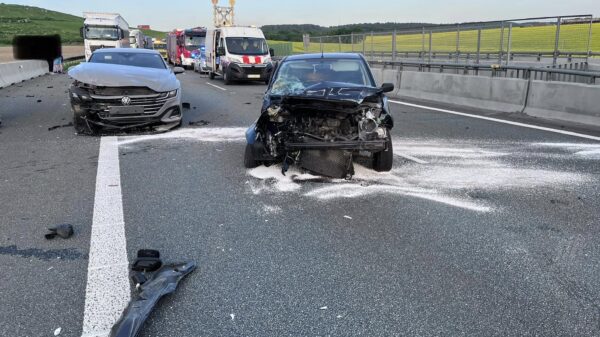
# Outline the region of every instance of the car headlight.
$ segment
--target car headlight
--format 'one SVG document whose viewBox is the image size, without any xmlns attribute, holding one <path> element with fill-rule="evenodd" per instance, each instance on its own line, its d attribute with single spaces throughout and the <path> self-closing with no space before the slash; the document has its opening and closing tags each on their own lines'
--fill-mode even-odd
<svg viewBox="0 0 600 337">
<path fill-rule="evenodd" d="M 167 98 L 173 98 L 177 96 L 178 90 L 175 90 L 168 92 Z"/>
</svg>

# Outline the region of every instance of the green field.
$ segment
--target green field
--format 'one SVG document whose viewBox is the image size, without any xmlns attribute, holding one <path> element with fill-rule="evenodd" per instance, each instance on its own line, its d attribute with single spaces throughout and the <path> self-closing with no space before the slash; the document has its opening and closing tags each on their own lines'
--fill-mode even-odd
<svg viewBox="0 0 600 337">
<path fill-rule="evenodd" d="M 79 31 L 83 24 L 83 18 L 62 13 L 47 10 L 35 7 L 16 5 L 0 4 L 0 45 L 11 45 L 14 35 L 49 35 L 60 34 L 63 44 L 78 44 L 82 43 Z"/>
<path fill-rule="evenodd" d="M 516 27 L 512 29 L 511 38 L 511 52 L 553 52 L 555 44 L 556 28 L 552 26 L 538 26 L 534 27 Z M 392 48 L 392 34 L 377 34 L 372 37 L 368 34 L 363 43 L 362 39 L 355 36 L 355 43 L 351 44 L 349 36 L 343 38 L 340 45 L 338 37 L 323 38 L 323 51 L 328 52 L 336 52 L 363 51 L 363 46 L 368 53 L 372 50 L 376 52 L 390 52 Z M 588 50 L 588 42 L 589 24 L 571 24 L 562 26 L 558 49 L 563 52 L 584 52 Z M 425 41 L 421 33 L 397 34 L 397 51 L 402 52 L 414 51 L 429 51 L 429 32 L 425 36 Z M 456 52 L 457 32 L 432 32 L 432 51 L 437 52 Z M 482 30 L 481 41 L 481 52 L 496 52 L 500 51 L 501 28 Z M 466 30 L 460 32 L 460 51 L 464 53 L 473 53 L 477 51 L 478 34 L 476 30 Z M 592 28 L 592 42 L 590 47 L 593 52 L 600 52 L 600 23 L 595 23 Z M 303 42 L 286 42 L 292 46 L 293 53 L 305 53 Z M 318 40 L 314 38 L 307 52 L 320 52 L 321 48 Z M 504 50 L 506 53 L 508 46 L 508 29 L 505 29 L 504 40 Z M 274 45 L 287 43 L 282 41 L 269 41 Z"/>
</svg>

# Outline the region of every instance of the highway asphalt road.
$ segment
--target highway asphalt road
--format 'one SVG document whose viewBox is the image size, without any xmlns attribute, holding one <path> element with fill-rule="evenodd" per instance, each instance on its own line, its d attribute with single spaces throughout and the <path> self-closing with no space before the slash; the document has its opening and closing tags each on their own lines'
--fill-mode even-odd
<svg viewBox="0 0 600 337">
<path fill-rule="evenodd" d="M 85 308 L 110 308 L 111 298 L 92 294 L 118 294 L 111 286 L 121 281 L 107 277 L 91 265 L 127 266 L 140 248 L 159 249 L 167 262 L 197 261 L 199 269 L 182 282 L 176 293 L 162 301 L 147 323 L 143 336 L 600 336 L 600 141 L 397 104 L 393 104 L 395 167 L 390 174 L 378 174 L 361 165 L 352 181 L 327 180 L 294 170 L 282 177 L 279 167 L 243 169 L 243 129 L 257 118 L 265 85 L 256 84 L 225 85 L 189 71 L 181 76 L 185 101 L 191 104 L 183 128 L 161 135 L 130 135 L 104 139 L 74 135 L 72 127 L 48 128 L 68 124 L 70 116 L 66 92 L 69 81 L 66 76 L 47 76 L 0 90 L 0 260 L 0 334 L 4 336 L 54 336 L 80 336 L 85 328 L 89 336 L 105 333 L 106 314 L 88 310 L 84 324 Z M 97 216 L 102 203 L 123 207 L 119 230 L 103 234 Z M 74 224 L 76 233 L 72 239 L 44 240 L 45 227 L 63 223 Z M 105 177 L 97 171 L 112 170 L 118 197 L 107 197 L 98 191 Z M 112 160 L 99 160 L 99 147 L 115 150 Z M 127 260 L 119 259 L 117 246 L 126 249 Z"/>
</svg>

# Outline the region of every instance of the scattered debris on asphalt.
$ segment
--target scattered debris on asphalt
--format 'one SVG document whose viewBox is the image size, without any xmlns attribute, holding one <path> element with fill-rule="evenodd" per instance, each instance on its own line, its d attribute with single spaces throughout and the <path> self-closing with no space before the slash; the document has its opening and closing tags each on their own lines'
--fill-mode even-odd
<svg viewBox="0 0 600 337">
<path fill-rule="evenodd" d="M 150 272 L 154 272 L 162 267 L 162 262 L 160 259 L 160 252 L 156 250 L 151 250 L 146 249 L 142 250 L 139 250 L 137 254 L 137 258 L 134 262 L 132 266 L 132 270 L 136 272 L 142 272 L 146 273 Z"/>
<path fill-rule="evenodd" d="M 235 318 L 235 314 L 231 313 L 233 314 L 230 314 L 231 320 L 234 320 Z"/>
<path fill-rule="evenodd" d="M 49 240 L 56 238 L 56 236 L 60 236 L 61 238 L 66 239 L 70 238 L 74 233 L 74 231 L 72 225 L 68 224 L 63 224 L 53 228 L 49 228 L 48 227 L 49 233 L 45 234 L 45 238 Z"/>
<path fill-rule="evenodd" d="M 318 308 L 321 310 L 326 310 L 329 308 L 327 306 L 323 306 L 323 307 Z"/>
<path fill-rule="evenodd" d="M 206 126 L 210 124 L 210 122 L 209 121 L 201 120 L 199 121 L 190 121 L 188 124 L 191 126 L 198 126 L 196 125 L 202 126 Z"/>
<path fill-rule="evenodd" d="M 62 125 L 58 125 L 54 126 L 48 128 L 48 131 L 52 131 L 60 128 L 73 127 L 73 123 L 71 121 L 70 123 Z"/>
<path fill-rule="evenodd" d="M 158 302 L 163 296 L 174 293 L 180 281 L 196 269 L 196 265 L 193 261 L 189 263 L 164 266 L 157 271 L 149 278 L 145 271 L 141 279 L 139 272 L 134 274 L 133 282 L 142 282 L 137 285 L 138 292 L 137 295 L 129 304 L 118 321 L 111 330 L 110 337 L 134 337 L 138 335 L 143 325 Z M 138 262 L 141 254 L 143 259 L 154 259 L 148 255 L 154 256 L 155 262 L 160 255 L 157 251 L 147 250 L 138 252 Z M 149 264 L 147 270 L 152 270 L 156 265 Z"/>
<path fill-rule="evenodd" d="M 62 330 L 60 327 L 54 330 L 54 336 L 56 336 L 60 335 L 60 334 Z"/>
<path fill-rule="evenodd" d="M 182 103 L 183 110 L 184 109 L 188 110 L 191 109 L 191 104 L 189 103 Z"/>
<path fill-rule="evenodd" d="M 43 101 L 39 99 L 38 98 L 37 103 L 41 103 Z"/>
<path fill-rule="evenodd" d="M 343 217 L 350 220 L 354 219 L 352 217 L 346 215 Z"/>
<path fill-rule="evenodd" d="M 32 95 L 26 95 L 27 98 L 33 98 L 36 96 Z"/>
</svg>

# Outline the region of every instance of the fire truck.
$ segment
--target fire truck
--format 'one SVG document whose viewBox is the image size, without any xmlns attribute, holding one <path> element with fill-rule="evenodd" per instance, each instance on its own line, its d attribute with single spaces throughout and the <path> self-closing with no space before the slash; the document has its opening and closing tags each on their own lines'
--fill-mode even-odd
<svg viewBox="0 0 600 337">
<path fill-rule="evenodd" d="M 203 27 L 194 28 L 183 30 L 175 30 L 167 35 L 167 58 L 169 63 L 186 68 L 191 68 L 194 64 L 194 60 L 200 58 L 205 47 L 205 44 L 207 29 Z"/>
</svg>

